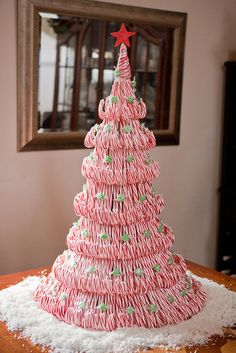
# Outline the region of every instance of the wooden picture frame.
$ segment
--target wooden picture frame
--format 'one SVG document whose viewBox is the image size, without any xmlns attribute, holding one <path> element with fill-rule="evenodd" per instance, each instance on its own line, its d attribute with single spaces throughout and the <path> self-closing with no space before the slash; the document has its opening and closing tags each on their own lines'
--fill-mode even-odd
<svg viewBox="0 0 236 353">
<path fill-rule="evenodd" d="M 17 151 L 24 151 L 64 149 L 76 149 L 82 147 L 85 135 L 85 131 L 55 132 L 50 132 L 38 133 L 38 126 L 37 100 L 38 76 L 39 27 L 38 13 L 42 12 L 62 14 L 77 16 L 87 17 L 95 19 L 112 20 L 145 24 L 151 24 L 165 28 L 167 27 L 173 29 L 173 48 L 172 53 L 169 112 L 169 125 L 167 129 L 154 131 L 154 135 L 158 135 L 158 145 L 168 145 L 179 144 L 181 101 L 184 54 L 185 36 L 187 13 L 174 12 L 123 5 L 119 5 L 89 0 L 49 0 L 18 0 L 17 7 L 17 124 Z"/>
</svg>

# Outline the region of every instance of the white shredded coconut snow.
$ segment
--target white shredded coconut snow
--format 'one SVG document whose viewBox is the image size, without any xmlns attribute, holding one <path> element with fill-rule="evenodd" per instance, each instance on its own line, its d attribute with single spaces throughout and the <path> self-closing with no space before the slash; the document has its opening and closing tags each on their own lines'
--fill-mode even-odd
<svg viewBox="0 0 236 353">
<path fill-rule="evenodd" d="M 53 352 L 60 353 L 130 353 L 139 349 L 152 348 L 158 346 L 163 346 L 171 348 L 205 343 L 212 334 L 223 334 L 223 327 L 232 326 L 236 323 L 236 293 L 228 290 L 224 287 L 206 279 L 196 277 L 202 284 L 207 294 L 207 301 L 202 311 L 188 320 L 179 323 L 171 326 L 170 325 L 156 329 L 136 328 L 123 328 L 112 332 L 94 331 L 77 327 L 60 321 L 45 311 L 39 308 L 37 303 L 33 299 L 33 293 L 40 281 L 40 277 L 33 276 L 25 279 L 21 282 L 17 284 L 0 291 L 0 319 L 6 322 L 10 331 L 20 330 L 23 336 L 30 338 L 32 343 L 50 347 Z"/>
</svg>

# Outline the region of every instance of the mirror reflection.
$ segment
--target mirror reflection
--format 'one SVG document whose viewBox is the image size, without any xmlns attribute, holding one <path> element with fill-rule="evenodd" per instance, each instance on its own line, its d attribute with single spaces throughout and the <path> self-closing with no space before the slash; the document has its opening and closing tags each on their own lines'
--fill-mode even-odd
<svg viewBox="0 0 236 353">
<path fill-rule="evenodd" d="M 38 90 L 38 132 L 68 131 L 89 130 L 99 119 L 97 115 L 97 107 L 100 100 L 109 95 L 114 77 L 114 66 L 117 61 L 118 49 L 114 47 L 114 38 L 109 34 L 119 30 L 121 22 L 99 20 L 47 13 L 39 13 L 40 23 L 40 30 Z M 171 73 L 167 66 L 165 57 L 170 54 L 171 48 L 172 32 L 168 30 L 158 30 L 150 26 L 140 28 L 133 24 L 126 24 L 127 30 L 137 32 L 136 36 L 131 39 L 131 48 L 129 53 L 131 69 L 135 76 L 137 84 L 137 96 L 142 97 L 147 106 L 146 124 L 150 129 L 168 128 L 168 85 Z M 169 45 L 169 53 L 161 44 L 164 37 Z"/>
</svg>

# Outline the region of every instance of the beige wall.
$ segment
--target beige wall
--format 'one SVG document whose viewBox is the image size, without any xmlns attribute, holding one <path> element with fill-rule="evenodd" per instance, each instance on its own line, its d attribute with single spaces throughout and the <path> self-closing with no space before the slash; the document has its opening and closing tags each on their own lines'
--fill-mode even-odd
<svg viewBox="0 0 236 353">
<path fill-rule="evenodd" d="M 120 1 L 127 4 L 188 12 L 184 73 L 180 146 L 155 148 L 152 155 L 159 160 L 162 172 L 158 182 L 159 190 L 167 201 L 163 217 L 175 231 L 176 237 L 175 249 L 191 260 L 210 266 L 215 265 L 218 195 L 222 115 L 223 69 L 223 63 L 236 48 L 235 36 L 236 30 L 236 2 L 232 0 L 201 0 L 126 0 Z M 0 272 L 4 273 L 21 270 L 52 263 L 57 254 L 65 248 L 65 238 L 71 223 L 75 218 L 72 207 L 74 194 L 81 189 L 83 182 L 80 172 L 82 159 L 88 152 L 84 150 L 16 153 L 16 29 L 15 4 L 14 0 L 0 0 L 0 7 L 0 128 Z"/>
</svg>

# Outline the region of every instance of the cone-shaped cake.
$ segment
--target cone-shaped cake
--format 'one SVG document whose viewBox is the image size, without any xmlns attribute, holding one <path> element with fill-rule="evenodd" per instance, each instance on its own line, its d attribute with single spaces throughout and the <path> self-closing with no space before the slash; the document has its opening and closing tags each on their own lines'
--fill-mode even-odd
<svg viewBox="0 0 236 353">
<path fill-rule="evenodd" d="M 54 315 L 59 319 L 81 327 L 102 330 L 113 330 L 120 327 L 138 326 L 152 328 L 175 323 L 189 318 L 200 311 L 204 304 L 206 296 L 199 282 L 187 275 L 185 262 L 181 256 L 172 253 L 170 249 L 174 240 L 173 231 L 160 220 L 160 213 L 164 205 L 162 197 L 158 195 L 153 184 L 154 179 L 159 175 L 159 167 L 146 152 L 155 146 L 155 136 L 138 121 L 146 117 L 145 103 L 136 99 L 134 84 L 131 80 L 131 75 L 126 46 L 121 44 L 118 63 L 110 96 L 100 102 L 99 109 L 99 116 L 103 121 L 100 125 L 96 124 L 88 133 L 85 139 L 85 147 L 94 148 L 93 152 L 83 160 L 82 174 L 88 180 L 82 192 L 75 196 L 74 209 L 79 218 L 78 222 L 74 223 L 67 237 L 67 250 L 57 258 L 48 277 L 43 278 L 35 293 L 35 299 L 40 303 L 41 307 Z"/>
</svg>

